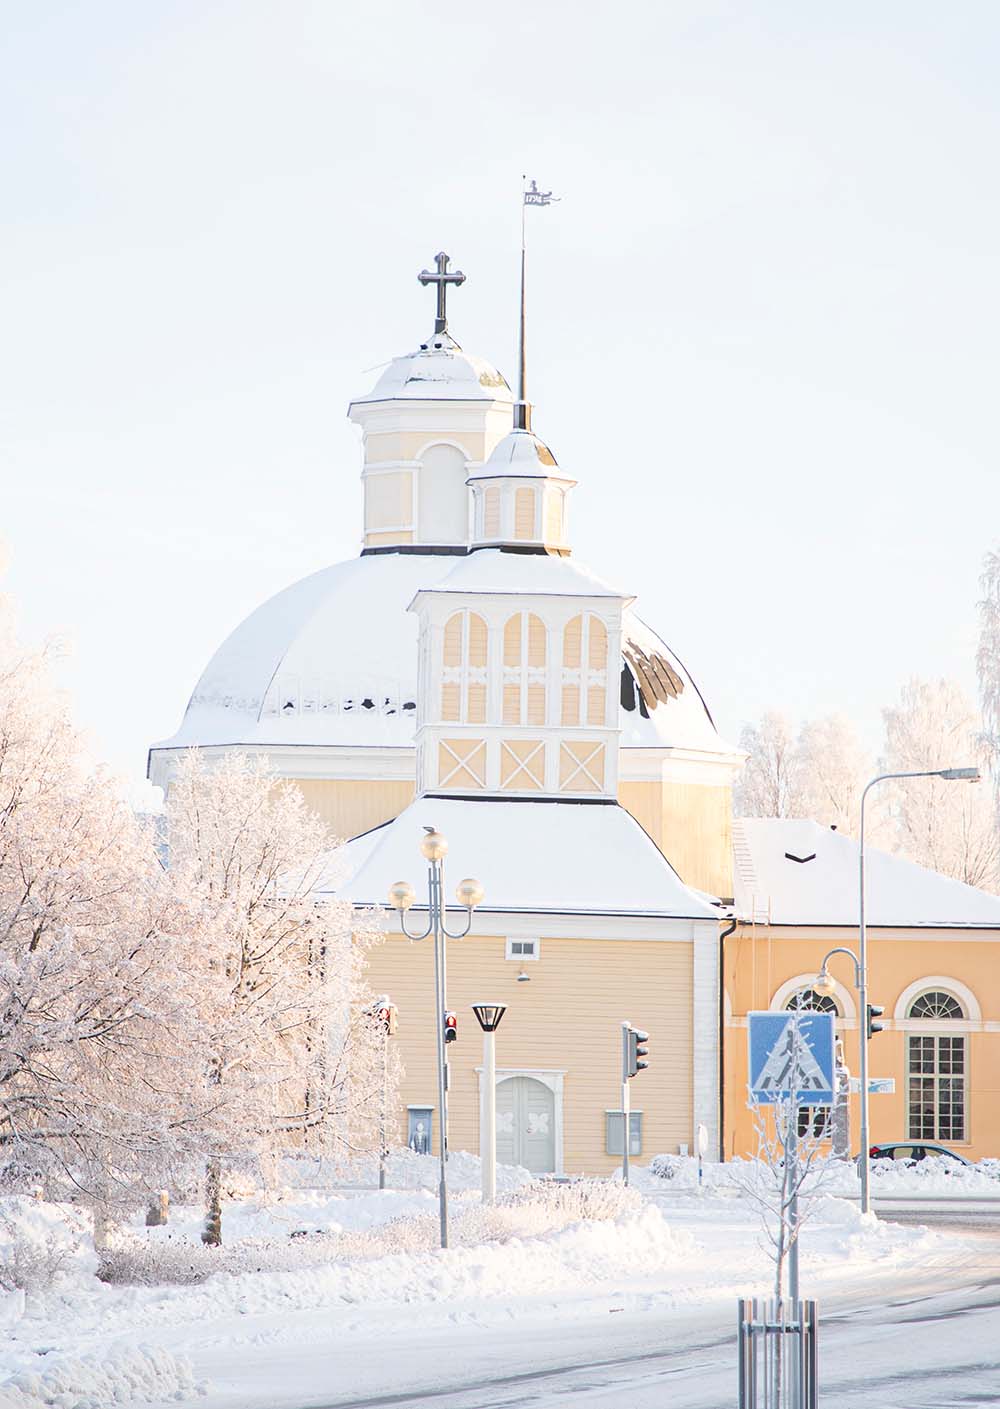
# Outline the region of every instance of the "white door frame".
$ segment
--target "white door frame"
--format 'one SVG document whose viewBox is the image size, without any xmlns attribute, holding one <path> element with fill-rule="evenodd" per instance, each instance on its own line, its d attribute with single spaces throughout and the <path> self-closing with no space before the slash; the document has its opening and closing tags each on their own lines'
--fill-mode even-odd
<svg viewBox="0 0 1000 1409">
<path fill-rule="evenodd" d="M 517 1068 L 498 1068 L 496 1072 L 497 1087 L 503 1081 L 512 1078 L 522 1076 L 534 1079 L 546 1087 L 554 1094 L 554 1173 L 561 1176 L 564 1172 L 563 1093 L 565 1070 Z M 479 1086 L 480 1112 L 482 1108 L 483 1090 L 483 1068 L 477 1065 L 476 1070 Z"/>
</svg>

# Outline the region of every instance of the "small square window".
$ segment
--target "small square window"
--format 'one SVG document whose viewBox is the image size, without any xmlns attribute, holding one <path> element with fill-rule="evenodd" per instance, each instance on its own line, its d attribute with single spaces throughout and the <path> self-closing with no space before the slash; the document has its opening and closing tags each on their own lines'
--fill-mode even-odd
<svg viewBox="0 0 1000 1409">
<path fill-rule="evenodd" d="M 419 1154 L 428 1154 L 432 1153 L 433 1133 L 433 1106 L 408 1106 L 408 1120 L 407 1143 L 410 1149 Z"/>
<path fill-rule="evenodd" d="M 611 1155 L 623 1156 L 623 1132 L 624 1124 L 622 1111 L 608 1111 L 606 1113 L 606 1152 Z M 631 1111 L 630 1116 L 630 1141 L 629 1152 L 630 1156 L 642 1154 L 642 1111 Z"/>
<path fill-rule="evenodd" d="M 506 959 L 522 962 L 535 960 L 539 959 L 540 943 L 539 939 L 520 939 L 506 938 Z"/>
</svg>

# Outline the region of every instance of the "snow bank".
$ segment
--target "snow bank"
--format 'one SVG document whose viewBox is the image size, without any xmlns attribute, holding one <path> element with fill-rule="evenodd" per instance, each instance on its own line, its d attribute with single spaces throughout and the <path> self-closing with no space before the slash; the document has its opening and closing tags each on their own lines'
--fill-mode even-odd
<svg viewBox="0 0 1000 1409">
<path fill-rule="evenodd" d="M 870 1161 L 873 1197 L 979 1196 L 1000 1199 L 1000 1161 L 988 1158 L 969 1166 L 945 1157 L 908 1162 L 879 1159 Z M 723 1164 L 707 1163 L 703 1165 L 702 1188 L 711 1192 L 737 1194 L 760 1175 L 760 1162 L 734 1157 Z M 633 1177 L 638 1174 L 641 1188 L 656 1187 L 643 1182 L 643 1174 L 671 1182 L 678 1189 L 698 1188 L 698 1163 L 697 1158 L 661 1153 L 652 1157 L 645 1172 L 633 1166 Z M 855 1163 L 825 1159 L 816 1161 L 813 1185 L 818 1191 L 850 1198 L 860 1194 L 860 1180 Z"/>
<path fill-rule="evenodd" d="M 205 1392 L 204 1387 L 196 1384 L 188 1357 L 175 1355 L 160 1347 L 138 1345 L 107 1355 L 68 1356 L 38 1371 L 21 1371 L 0 1384 L 0 1409 L 39 1409 L 43 1406 L 56 1406 L 60 1409 L 105 1409 L 114 1404 L 126 1405 L 188 1399 Z"/>
<path fill-rule="evenodd" d="M 293 1222 L 275 1223 L 275 1208 L 258 1209 L 256 1219 L 244 1209 L 239 1225 L 260 1228 L 270 1221 L 272 1236 L 239 1236 L 218 1248 L 205 1248 L 199 1241 L 200 1218 L 190 1218 L 179 1227 L 120 1230 L 102 1253 L 98 1275 L 104 1282 L 135 1285 L 198 1284 L 215 1275 L 241 1276 L 248 1273 L 294 1272 L 303 1268 L 370 1260 L 397 1254 L 432 1253 L 439 1249 L 439 1218 L 436 1205 L 423 1191 L 417 1196 L 389 1192 L 353 1200 L 315 1201 L 307 1211 L 313 1216 L 302 1220 L 303 1206 L 294 1206 Z M 565 1185 L 536 1181 L 486 1206 L 468 1195 L 457 1199 L 451 1220 L 451 1245 L 468 1247 L 542 1236 L 581 1222 L 612 1221 L 638 1212 L 643 1200 L 636 1191 L 602 1180 L 581 1180 Z"/>
<path fill-rule="evenodd" d="M 92 1225 L 89 1215 L 70 1205 L 49 1203 L 24 1196 L 14 1195 L 0 1199 L 0 1293 L 19 1291 L 29 1295 L 46 1290 L 62 1279 L 91 1275 L 96 1271 L 97 1261 L 92 1249 Z"/>
<path fill-rule="evenodd" d="M 333 1165 L 318 1159 L 299 1157 L 283 1161 L 282 1177 L 290 1188 L 333 1191 L 348 1185 L 377 1185 L 377 1164 L 371 1158 L 355 1165 Z M 406 1148 L 392 1150 L 386 1162 L 386 1185 L 391 1190 L 416 1189 L 437 1190 L 439 1174 L 438 1156 L 418 1154 Z M 464 1151 L 448 1151 L 448 1184 L 451 1191 L 481 1189 L 482 1168 L 480 1157 Z M 496 1172 L 498 1192 L 508 1192 L 532 1181 L 536 1177 L 523 1167 L 498 1164 Z"/>
</svg>

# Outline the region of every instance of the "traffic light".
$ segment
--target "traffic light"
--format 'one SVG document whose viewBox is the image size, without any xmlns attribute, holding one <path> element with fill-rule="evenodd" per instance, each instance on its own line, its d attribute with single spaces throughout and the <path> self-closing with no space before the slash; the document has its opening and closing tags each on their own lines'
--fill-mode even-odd
<svg viewBox="0 0 1000 1409">
<path fill-rule="evenodd" d="M 444 1015 L 444 1040 L 446 1044 L 457 1040 L 457 1014 L 453 1011 L 447 1011 Z"/>
<path fill-rule="evenodd" d="M 392 1037 L 396 1033 L 398 1022 L 398 1012 L 395 1004 L 385 1004 L 378 1008 L 376 1014 L 377 1020 L 383 1024 L 387 1035 Z"/>
<path fill-rule="evenodd" d="M 627 1031 L 627 1058 L 626 1067 L 627 1075 L 630 1079 L 640 1071 L 648 1068 L 648 1062 L 642 1059 L 648 1056 L 648 1049 L 644 1044 L 649 1041 L 649 1034 L 641 1030 L 629 1027 Z"/>
<path fill-rule="evenodd" d="M 884 1006 L 869 1004 L 867 1006 L 867 1035 L 869 1039 L 875 1034 L 884 1030 L 885 1024 L 880 1020 L 885 1011 Z"/>
</svg>

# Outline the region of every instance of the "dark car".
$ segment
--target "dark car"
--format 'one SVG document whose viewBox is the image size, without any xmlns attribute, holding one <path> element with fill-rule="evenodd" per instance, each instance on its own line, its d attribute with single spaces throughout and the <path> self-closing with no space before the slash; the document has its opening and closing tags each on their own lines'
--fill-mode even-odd
<svg viewBox="0 0 1000 1409">
<path fill-rule="evenodd" d="M 942 1171 L 947 1172 L 954 1162 L 971 1168 L 973 1163 L 961 1155 L 939 1144 L 924 1142 L 874 1143 L 869 1149 L 869 1160 L 889 1160 L 909 1162 L 913 1163 L 928 1158 L 943 1158 Z"/>
</svg>

